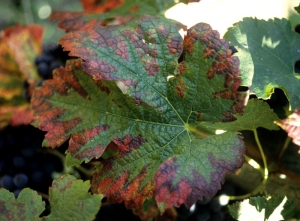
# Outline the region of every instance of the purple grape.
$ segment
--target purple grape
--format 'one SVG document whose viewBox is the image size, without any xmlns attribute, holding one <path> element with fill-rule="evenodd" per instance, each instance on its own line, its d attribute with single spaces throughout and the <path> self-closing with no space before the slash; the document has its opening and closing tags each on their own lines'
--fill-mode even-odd
<svg viewBox="0 0 300 221">
<path fill-rule="evenodd" d="M 13 192 L 16 199 L 20 193 L 22 190 L 23 189 L 15 189 L 17 190 L 13 190 L 15 191 Z"/>
<path fill-rule="evenodd" d="M 42 62 L 40 63 L 39 63 L 37 67 L 38 73 L 41 77 L 46 78 L 48 78 L 51 72 L 49 67 L 47 63 L 43 62 Z"/>
<path fill-rule="evenodd" d="M 32 173 L 31 178 L 33 182 L 38 184 L 41 183 L 42 183 L 43 179 L 43 173 L 40 171 L 36 171 Z"/>
<path fill-rule="evenodd" d="M 17 168 L 23 168 L 26 164 L 26 162 L 23 157 L 19 156 L 17 156 L 13 158 L 13 165 Z"/>
<path fill-rule="evenodd" d="M 41 55 L 36 57 L 35 60 L 35 64 L 38 65 L 42 63 L 46 63 L 48 66 L 54 59 L 54 57 L 44 54 Z"/>
<path fill-rule="evenodd" d="M 14 187 L 13 179 L 12 177 L 8 175 L 5 175 L 1 178 L 0 183 L 1 187 L 2 187 L 8 190 L 12 190 Z"/>
<path fill-rule="evenodd" d="M 27 175 L 23 173 L 18 173 L 20 174 L 16 174 L 13 179 L 13 181 L 16 187 L 20 188 L 24 188 L 28 183 L 28 179 Z"/>
</svg>

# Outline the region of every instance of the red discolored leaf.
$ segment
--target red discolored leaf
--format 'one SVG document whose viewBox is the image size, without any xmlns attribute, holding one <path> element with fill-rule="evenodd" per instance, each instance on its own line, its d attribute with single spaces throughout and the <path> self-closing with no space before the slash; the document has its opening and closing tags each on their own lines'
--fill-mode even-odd
<svg viewBox="0 0 300 221">
<path fill-rule="evenodd" d="M 280 121 L 275 121 L 275 123 L 288 133 L 288 136 L 292 138 L 294 143 L 299 146 L 300 146 L 300 108 L 296 108 L 292 114 L 285 119 Z"/>
<path fill-rule="evenodd" d="M 30 95 L 35 85 L 39 79 L 34 62 L 35 57 L 41 52 L 42 48 L 43 27 L 36 25 L 32 25 L 24 26 L 18 25 L 6 29 L 1 33 L 0 42 L 0 119 L 1 117 L 0 129 L 10 124 L 10 125 L 14 126 L 22 124 L 30 124 L 33 120 L 33 112 L 24 94 L 27 93 Z M 29 84 L 27 92 L 25 90 L 24 82 Z"/>
<path fill-rule="evenodd" d="M 8 125 L 15 126 L 23 125 L 27 125 L 33 122 L 34 121 L 33 112 L 30 105 L 28 104 L 23 104 L 25 105 L 14 107 L 1 107 L 0 110 L 0 119 L 1 117 L 0 124 L 0 128 L 3 128 Z"/>
<path fill-rule="evenodd" d="M 58 27 L 67 31 L 68 32 L 72 31 L 85 30 L 87 26 L 91 26 L 95 24 L 99 24 L 105 26 L 108 24 L 125 24 L 135 26 L 140 18 L 145 15 L 157 15 L 162 14 L 171 7 L 180 2 L 186 3 L 193 2 L 199 2 L 199 0 L 181 0 L 176 3 L 174 0 L 109 0 L 111 1 L 105 0 L 101 1 L 97 0 L 82 0 L 82 4 L 84 8 L 85 12 L 63 12 L 55 11 L 51 16 L 51 20 L 58 21 Z M 161 16 L 162 21 L 167 19 L 163 16 Z"/>
<path fill-rule="evenodd" d="M 43 27 L 38 25 L 30 25 L 26 26 L 17 26 L 9 28 L 3 31 L 2 35 L 2 39 L 8 46 L 11 50 L 13 55 L 14 60 L 16 61 L 21 71 L 25 76 L 27 80 L 30 85 L 34 84 L 36 81 L 40 79 L 38 75 L 34 64 L 34 60 L 37 55 L 41 53 L 42 49 Z"/>
<path fill-rule="evenodd" d="M 56 70 L 51 80 L 45 81 L 44 85 L 33 94 L 32 103 L 36 117 L 36 126 L 47 132 L 44 144 L 53 148 L 60 145 L 70 137 L 67 153 L 67 165 L 70 166 L 102 156 L 108 146 L 117 146 L 117 151 L 101 160 L 94 173 L 91 188 L 93 193 L 101 193 L 112 203 L 123 203 L 129 208 L 136 208 L 142 205 L 145 200 L 154 197 L 161 213 L 169 208 L 183 204 L 189 207 L 198 200 L 212 197 L 220 188 L 226 173 L 234 172 L 243 164 L 245 147 L 237 130 L 216 135 L 215 131 L 200 122 L 215 122 L 233 121 L 235 115 L 243 112 L 245 94 L 237 91 L 239 81 L 238 59 L 230 55 L 228 42 L 219 38 L 219 34 L 206 24 L 201 23 L 190 28 L 184 40 L 180 36 L 176 24 L 150 16 L 144 16 L 135 28 L 124 26 L 90 26 L 84 30 L 68 34 L 60 40 L 66 50 L 71 50 L 70 54 L 83 59 L 69 61 L 66 67 Z M 121 91 L 114 81 L 123 82 L 125 89 Z M 184 61 L 178 65 L 178 58 L 184 52 Z M 211 51 L 208 56 L 207 50 Z"/>
<path fill-rule="evenodd" d="M 96 12 L 101 13 L 109 11 L 116 7 L 117 7 L 123 4 L 125 0 L 81 0 L 81 2 L 85 11 L 90 12 Z"/>
</svg>

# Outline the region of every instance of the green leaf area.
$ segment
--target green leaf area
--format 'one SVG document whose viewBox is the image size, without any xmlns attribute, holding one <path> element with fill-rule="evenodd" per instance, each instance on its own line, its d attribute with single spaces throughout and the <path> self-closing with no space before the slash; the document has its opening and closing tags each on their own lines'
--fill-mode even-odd
<svg viewBox="0 0 300 221">
<path fill-rule="evenodd" d="M 252 197 L 241 202 L 228 206 L 230 214 L 236 219 L 240 221 L 249 221 L 253 220 L 258 221 L 272 221 L 285 220 L 293 217 L 294 212 L 294 207 L 292 201 L 288 200 L 286 196 L 273 196 L 267 200 L 267 198 L 258 196 L 259 197 Z"/>
<path fill-rule="evenodd" d="M 288 20 L 275 18 L 274 20 L 270 19 L 267 21 L 254 18 L 244 18 L 243 21 L 238 22 L 234 27 L 228 29 L 227 33 L 223 37 L 229 40 L 231 44 L 237 48 L 238 52 L 236 55 L 241 59 L 241 74 L 244 85 L 250 86 L 251 92 L 264 99 L 269 98 L 274 89 L 278 88 L 282 89 L 290 102 L 290 106 L 292 110 L 300 106 L 300 77 L 299 73 L 295 73 L 294 67 L 296 62 L 300 59 L 300 39 L 299 34 L 293 31 Z"/>
<path fill-rule="evenodd" d="M 177 3 L 173 0 L 123 0 L 121 6 L 117 0 L 118 7 L 112 7 L 112 10 L 105 12 L 97 13 L 96 11 L 84 12 L 54 12 L 51 16 L 52 20 L 58 20 L 58 27 L 63 29 L 67 31 L 75 31 L 79 30 L 87 25 L 97 23 L 104 25 L 111 22 L 119 24 L 135 25 L 141 16 L 146 15 L 154 15 L 159 16 L 163 20 L 165 19 L 164 12 L 178 3 L 200 2 L 197 0 L 179 0 Z M 95 10 L 97 7 L 95 4 Z M 114 4 L 112 3 L 106 3 L 109 4 Z M 99 2 L 96 3 L 99 4 Z"/>
<path fill-rule="evenodd" d="M 199 128 L 205 126 L 213 128 L 218 130 L 227 130 L 231 131 L 242 130 L 254 130 L 258 128 L 258 127 L 262 127 L 271 130 L 279 130 L 279 127 L 275 123 L 275 121 L 279 121 L 278 117 L 269 106 L 266 102 L 256 99 L 250 99 L 247 104 L 242 115 L 234 115 L 238 119 L 232 122 L 223 123 L 215 122 L 217 123 L 205 122 L 198 123 L 200 124 L 195 127 Z"/>
<path fill-rule="evenodd" d="M 28 188 L 23 189 L 16 200 L 14 194 L 3 188 L 0 188 L 0 221 L 34 221 L 45 220 L 49 221 L 60 220 L 68 221 L 75 220 L 89 221 L 94 219 L 100 207 L 102 196 L 99 194 L 91 195 L 88 191 L 90 187 L 89 181 L 76 180 L 76 178 L 70 175 L 63 175 L 61 178 L 54 180 L 49 192 L 49 200 L 51 207 L 51 214 L 45 217 L 39 218 L 40 214 L 45 210 L 45 204 L 42 200 L 42 197 L 40 196 L 34 191 Z"/>
<path fill-rule="evenodd" d="M 69 61 L 65 68 L 56 69 L 52 80 L 45 81 L 42 87 L 33 94 L 32 103 L 37 119 L 35 126 L 46 132 L 44 145 L 55 148 L 70 138 L 66 162 L 70 167 L 100 157 L 111 142 L 118 147 L 117 153 L 111 157 L 101 161 L 93 175 L 92 184 L 92 191 L 104 194 L 110 202 L 124 202 L 128 208 L 135 208 L 142 204 L 146 198 L 150 198 L 154 195 L 161 212 L 169 207 L 184 204 L 189 207 L 199 199 L 212 197 L 221 186 L 225 173 L 235 171 L 243 164 L 245 147 L 241 137 L 237 131 L 228 132 L 220 135 L 215 135 L 214 131 L 204 129 L 200 130 L 194 126 L 197 122 L 209 119 L 210 123 L 235 120 L 234 114 L 243 113 L 244 94 L 236 91 L 240 82 L 237 57 L 231 57 L 228 43 L 220 38 L 217 31 L 213 31 L 209 25 L 201 23 L 189 29 L 186 38 L 182 39 L 174 25 L 153 17 L 144 16 L 137 29 L 121 26 L 95 26 L 82 32 L 74 32 L 62 38 L 59 42 L 73 55 L 84 59 Z M 126 90 L 123 92 L 114 81 L 122 82 Z M 185 60 L 178 64 L 181 53 L 185 53 Z"/>
</svg>

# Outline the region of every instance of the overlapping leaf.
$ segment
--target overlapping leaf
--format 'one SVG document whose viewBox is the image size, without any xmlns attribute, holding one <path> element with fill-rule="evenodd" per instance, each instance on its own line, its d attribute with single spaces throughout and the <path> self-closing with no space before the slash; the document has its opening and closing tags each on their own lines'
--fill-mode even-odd
<svg viewBox="0 0 300 221">
<path fill-rule="evenodd" d="M 67 153 L 67 164 L 74 165 L 100 157 L 111 142 L 115 143 L 119 150 L 115 155 L 104 160 L 94 173 L 92 183 L 92 190 L 103 194 L 112 202 L 125 202 L 126 207 L 135 208 L 141 205 L 146 198 L 154 196 L 161 212 L 170 207 L 183 204 L 190 206 L 199 199 L 212 197 L 220 187 L 226 172 L 233 172 L 241 166 L 243 161 L 244 145 L 240 136 L 234 131 L 219 135 L 209 134 L 194 127 L 195 121 L 208 120 L 214 122 L 235 120 L 234 114 L 243 112 L 244 95 L 236 90 L 240 83 L 238 58 L 231 56 L 228 43 L 220 38 L 217 31 L 213 31 L 209 25 L 201 23 L 191 28 L 183 41 L 174 24 L 166 22 L 154 17 L 144 16 L 136 29 L 124 26 L 94 26 L 84 31 L 71 33 L 60 40 L 65 49 L 71 51 L 71 55 L 80 57 L 84 60 L 69 61 L 66 67 L 56 70 L 52 80 L 47 80 L 42 87 L 35 92 L 32 101 L 37 120 L 36 126 L 47 132 L 44 144 L 53 148 L 60 145 L 70 137 Z M 125 95 L 115 84 L 115 79 L 124 83 L 126 90 Z M 184 47 L 185 61 L 178 65 L 177 61 Z"/>
<path fill-rule="evenodd" d="M 278 116 L 276 115 L 266 102 L 256 99 L 250 99 L 245 108 L 244 113 L 243 115 L 236 115 L 237 120 L 236 121 L 225 123 L 227 124 L 221 123 L 215 123 L 210 125 L 206 123 L 200 123 L 200 125 L 206 125 L 213 128 L 218 129 L 235 131 L 246 130 L 253 130 L 259 128 L 257 127 L 262 127 L 271 130 L 279 130 L 279 127 L 273 122 L 279 120 Z"/>
<path fill-rule="evenodd" d="M 28 188 L 23 189 L 16 200 L 14 194 L 3 188 L 0 188 L 0 221 L 6 221 L 12 220 L 15 221 L 22 221 L 26 220 L 35 221 L 45 220 L 49 221 L 64 220 L 93 220 L 99 209 L 101 204 L 102 195 L 99 194 L 91 195 L 88 191 L 90 187 L 89 181 L 76 180 L 76 178 L 70 175 L 63 175 L 61 178 L 54 180 L 49 192 L 49 200 L 51 207 L 51 211 L 50 215 L 41 218 L 39 217 L 45 209 L 45 204 L 40 196 L 34 191 Z"/>
<path fill-rule="evenodd" d="M 0 220 L 3 221 L 10 221 L 8 220 L 21 221 L 26 220 L 39 221 L 39 215 L 43 212 L 44 208 L 44 202 L 42 202 L 42 197 L 37 194 L 37 193 L 33 191 L 28 188 L 23 189 L 16 200 L 14 194 L 3 188 L 0 188 Z"/>
<path fill-rule="evenodd" d="M 101 201 L 103 196 L 99 194 L 92 195 L 88 192 L 90 187 L 89 181 L 78 180 L 73 176 L 69 175 L 65 175 L 55 180 L 54 179 L 52 186 L 49 191 L 49 200 L 51 207 L 51 213 L 43 219 L 47 221 L 64 220 L 94 220 L 95 216 L 100 209 Z"/>
<path fill-rule="evenodd" d="M 288 197 L 282 196 L 274 196 L 269 199 L 263 197 L 257 196 L 259 197 L 252 197 L 241 202 L 228 206 L 231 215 L 236 219 L 240 221 L 250 221 L 254 220 L 259 221 L 271 221 L 286 220 L 293 217 L 294 210 L 293 203 L 286 198 Z"/>
<path fill-rule="evenodd" d="M 186 3 L 193 2 L 199 2 L 199 0 L 179 0 L 176 4 L 174 0 L 128 0 L 102 1 L 99 4 L 99 1 L 89 0 L 88 1 L 82 0 L 85 12 L 54 12 L 51 16 L 51 20 L 58 20 L 58 27 L 63 29 L 67 31 L 76 31 L 81 29 L 85 29 L 86 26 L 91 26 L 97 24 L 105 25 L 113 21 L 115 25 L 116 24 L 121 24 L 126 23 L 131 24 L 135 26 L 139 18 L 145 14 L 150 15 L 162 15 L 160 19 L 165 19 L 163 15 L 164 12 L 171 7 L 180 2 Z"/>
<path fill-rule="evenodd" d="M 300 108 L 296 108 L 298 109 L 295 109 L 294 113 L 293 113 L 285 119 L 280 121 L 279 120 L 275 122 L 278 125 L 288 133 L 288 137 L 289 135 L 293 140 L 293 141 L 296 145 L 300 146 Z"/>
<path fill-rule="evenodd" d="M 2 128 L 9 124 L 13 125 L 26 124 L 30 123 L 32 120 L 32 114 L 30 110 L 29 104 L 24 95 L 24 84 L 26 80 L 29 85 L 29 94 L 39 79 L 34 63 L 35 57 L 42 51 L 42 41 L 43 27 L 35 25 L 23 26 L 18 25 L 18 26 L 11 27 L 4 30 L 1 35 L 0 42 L 0 119 L 1 117 L 0 128 Z M 26 118 L 20 117 L 18 116 L 26 116 Z"/>
<path fill-rule="evenodd" d="M 294 72 L 294 64 L 300 59 L 300 55 L 299 51 L 300 45 L 300 41 L 299 34 L 293 31 L 289 22 L 285 19 L 269 19 L 268 21 L 250 18 L 244 18 L 243 21 L 238 22 L 234 27 L 228 29 L 228 31 L 225 35 L 224 38 L 228 39 L 237 49 L 239 51 L 236 55 L 241 58 L 241 73 L 243 80 L 243 84 L 250 86 L 250 90 L 259 97 L 265 99 L 269 98 L 275 87 L 283 90 L 290 102 L 291 108 L 293 110 L 298 107 L 300 107 L 300 75 Z"/>
</svg>

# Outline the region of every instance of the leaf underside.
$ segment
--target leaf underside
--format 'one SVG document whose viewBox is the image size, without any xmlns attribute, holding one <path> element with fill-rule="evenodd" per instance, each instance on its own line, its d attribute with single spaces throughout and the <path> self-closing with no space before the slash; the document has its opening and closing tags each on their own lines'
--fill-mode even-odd
<svg viewBox="0 0 300 221">
<path fill-rule="evenodd" d="M 270 19 L 267 21 L 254 18 L 244 18 L 243 21 L 238 22 L 234 27 L 229 28 L 224 38 L 229 40 L 231 45 L 233 45 L 237 48 L 238 52 L 236 56 L 240 57 L 241 63 L 241 74 L 243 81 L 243 85 L 250 86 L 250 91 L 259 97 L 265 99 L 269 98 L 276 88 L 282 89 L 290 102 L 290 106 L 292 110 L 300 106 L 300 75 L 294 71 L 295 64 L 300 58 L 299 47 L 300 49 L 300 41 L 299 34 L 292 30 L 290 22 L 288 20 L 275 18 L 274 20 Z"/>
<path fill-rule="evenodd" d="M 66 161 L 69 166 L 100 157 L 111 142 L 118 146 L 118 152 L 111 157 L 101 161 L 93 175 L 92 184 L 92 191 L 104 194 L 110 202 L 119 203 L 123 201 L 128 208 L 135 208 L 154 195 L 161 213 L 168 207 L 184 204 L 189 207 L 199 199 L 212 197 L 221 186 L 225 173 L 235 171 L 243 164 L 245 148 L 241 136 L 235 131 L 217 135 L 199 131 L 193 126 L 206 119 L 212 122 L 227 122 L 235 119 L 234 114 L 243 112 L 245 95 L 236 91 L 240 83 L 238 58 L 232 56 L 227 42 L 219 38 L 219 33 L 206 24 L 200 23 L 189 29 L 183 41 L 175 25 L 154 17 L 144 16 L 136 29 L 124 26 L 92 27 L 83 31 L 71 33 L 60 40 L 65 50 L 71 50 L 70 55 L 80 57 L 84 61 L 78 60 L 69 61 L 66 66 L 55 71 L 52 80 L 48 80 L 33 94 L 32 103 L 37 119 L 35 125 L 47 133 L 43 144 L 55 148 L 70 138 Z M 126 89 L 124 94 L 116 84 L 116 80 L 123 83 Z M 185 54 L 184 61 L 178 65 L 178 59 L 181 53 Z M 202 138 L 199 134 L 206 134 Z"/>
</svg>

